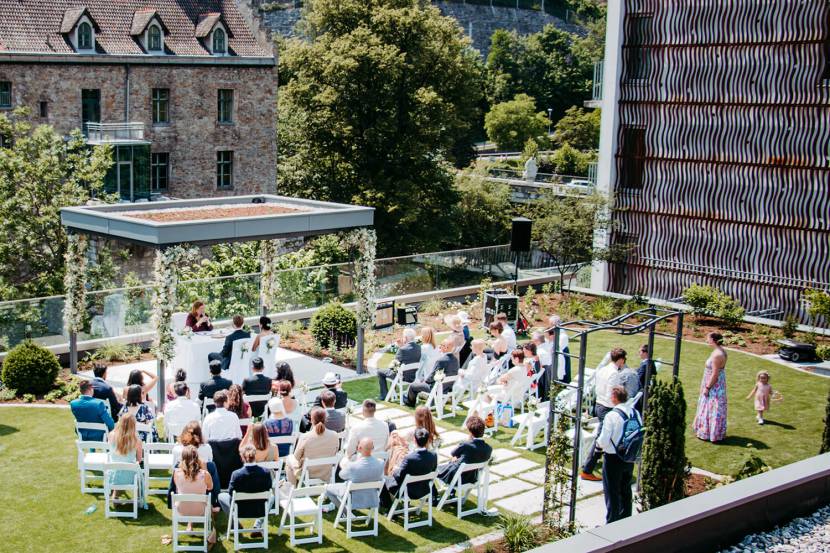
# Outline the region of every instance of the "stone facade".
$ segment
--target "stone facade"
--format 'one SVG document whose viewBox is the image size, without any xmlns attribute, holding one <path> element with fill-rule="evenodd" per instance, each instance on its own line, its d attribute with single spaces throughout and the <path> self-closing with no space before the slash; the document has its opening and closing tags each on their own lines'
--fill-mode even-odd
<svg viewBox="0 0 830 553">
<path fill-rule="evenodd" d="M 12 105 L 31 108 L 33 123 L 50 124 L 62 134 L 81 127 L 81 89 L 100 89 L 101 123 L 143 122 L 145 140 L 149 140 L 151 152 L 168 152 L 170 159 L 169 187 L 164 195 L 180 198 L 276 192 L 276 68 L 272 65 L 217 64 L 176 64 L 0 63 L 0 81 L 12 82 Z M 233 190 L 216 190 L 216 151 L 233 150 Z M 153 126 L 151 114 L 151 95 L 154 88 L 169 88 L 170 124 Z M 233 89 L 233 124 L 217 123 L 217 89 Z M 46 117 L 40 117 L 40 104 L 43 100 L 48 103 Z"/>
</svg>

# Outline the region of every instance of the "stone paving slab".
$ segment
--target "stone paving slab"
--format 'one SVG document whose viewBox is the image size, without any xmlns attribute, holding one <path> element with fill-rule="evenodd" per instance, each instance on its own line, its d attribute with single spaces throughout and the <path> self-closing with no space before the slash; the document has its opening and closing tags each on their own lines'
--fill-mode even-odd
<svg viewBox="0 0 830 553">
<path fill-rule="evenodd" d="M 403 418 L 401 417 L 411 416 L 410 412 L 397 408 L 392 407 L 376 412 L 376 417 L 385 420 L 393 420 L 397 418 Z"/>
<path fill-rule="evenodd" d="M 503 461 L 517 457 L 520 455 L 518 452 L 508 449 L 504 448 L 500 448 L 492 450 L 491 461 L 493 463 L 499 463 Z"/>
<path fill-rule="evenodd" d="M 414 416 L 409 415 L 404 417 L 393 419 L 392 421 L 397 427 L 401 429 L 415 426 L 415 420 Z"/>
<path fill-rule="evenodd" d="M 528 515 L 541 512 L 543 501 L 543 489 L 538 487 L 520 494 L 507 497 L 495 502 L 496 507 L 514 512 L 519 514 Z"/>
<path fill-rule="evenodd" d="M 514 459 L 507 462 L 495 465 L 490 467 L 490 472 L 504 476 L 513 476 L 529 470 L 539 468 L 539 464 L 524 458 L 517 459 Z"/>
<path fill-rule="evenodd" d="M 545 469 L 546 468 L 542 467 L 537 469 L 519 474 L 518 473 L 517 477 L 532 483 L 539 485 L 543 485 L 545 478 Z"/>
<path fill-rule="evenodd" d="M 537 487 L 533 484 L 513 478 L 507 478 L 494 483 L 490 482 L 488 493 L 488 500 L 497 500 L 529 490 Z"/>
<path fill-rule="evenodd" d="M 465 433 L 457 431 L 450 431 L 439 434 L 443 444 L 447 445 L 454 444 L 464 441 L 469 440 L 469 435 Z"/>
</svg>

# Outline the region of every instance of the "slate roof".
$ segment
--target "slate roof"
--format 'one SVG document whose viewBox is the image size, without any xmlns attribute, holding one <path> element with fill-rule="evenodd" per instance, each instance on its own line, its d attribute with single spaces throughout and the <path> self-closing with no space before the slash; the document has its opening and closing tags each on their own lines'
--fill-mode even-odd
<svg viewBox="0 0 830 553">
<path fill-rule="evenodd" d="M 273 53 L 259 46 L 252 32 L 236 7 L 235 0 L 0 0 L 0 53 L 53 53 L 72 54 L 74 50 L 66 35 L 61 33 L 62 27 L 73 26 L 86 9 L 98 28 L 96 32 L 96 49 L 100 54 L 121 55 L 145 55 L 137 37 L 130 35 L 136 26 L 140 26 L 149 13 L 145 26 L 155 13 L 167 29 L 164 39 L 165 49 L 171 55 L 211 57 L 205 43 L 196 36 L 196 27 L 210 14 L 221 14 L 221 19 L 227 28 L 229 53 L 235 56 L 256 57 L 272 57 Z"/>
<path fill-rule="evenodd" d="M 133 18 L 130 33 L 133 36 L 138 36 L 143 34 L 150 22 L 155 18 L 162 28 L 164 33 L 168 34 L 169 30 L 161 18 L 157 16 L 157 11 L 154 9 L 146 9 L 144 10 L 136 11 Z"/>
</svg>

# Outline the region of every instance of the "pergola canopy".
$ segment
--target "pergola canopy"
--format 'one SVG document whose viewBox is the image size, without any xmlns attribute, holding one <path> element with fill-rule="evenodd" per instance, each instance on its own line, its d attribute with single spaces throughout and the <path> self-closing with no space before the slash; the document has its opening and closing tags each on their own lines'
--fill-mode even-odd
<svg viewBox="0 0 830 553">
<path fill-rule="evenodd" d="M 60 209 L 62 224 L 70 231 L 120 240 L 152 247 L 161 247 L 187 243 L 197 245 L 275 239 L 326 234 L 373 225 L 374 208 L 272 195 L 240 196 L 162 201 L 156 202 L 69 207 Z"/>
</svg>

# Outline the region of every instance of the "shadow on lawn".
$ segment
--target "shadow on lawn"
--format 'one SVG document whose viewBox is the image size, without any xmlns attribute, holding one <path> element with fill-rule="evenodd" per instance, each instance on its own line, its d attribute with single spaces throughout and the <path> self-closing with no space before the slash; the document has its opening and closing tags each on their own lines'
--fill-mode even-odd
<svg viewBox="0 0 830 553">
<path fill-rule="evenodd" d="M 721 441 L 716 443 L 715 445 L 744 447 L 752 447 L 758 450 L 766 450 L 770 448 L 766 443 L 756 439 L 739 436 L 728 435 Z"/>
<path fill-rule="evenodd" d="M 0 437 L 12 434 L 20 431 L 19 430 L 18 428 L 17 428 L 1 424 L 0 425 Z"/>
<path fill-rule="evenodd" d="M 771 420 L 765 418 L 764 423 L 765 426 L 772 426 L 779 427 L 785 430 L 795 430 L 796 428 L 792 425 Z"/>
</svg>

